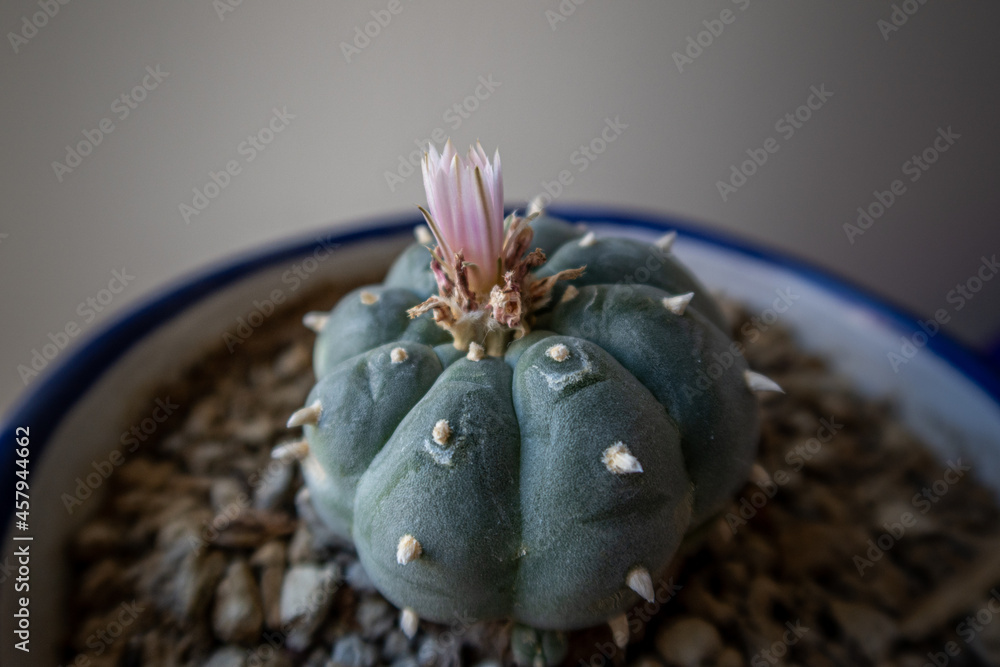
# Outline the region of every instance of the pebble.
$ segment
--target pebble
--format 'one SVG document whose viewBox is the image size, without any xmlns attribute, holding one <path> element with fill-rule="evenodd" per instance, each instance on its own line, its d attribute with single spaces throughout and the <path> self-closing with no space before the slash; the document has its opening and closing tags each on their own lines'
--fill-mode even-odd
<svg viewBox="0 0 1000 667">
<path fill-rule="evenodd" d="M 363 597 L 357 607 L 355 617 L 361 629 L 361 635 L 367 639 L 374 639 L 387 633 L 396 623 L 398 612 L 384 599 L 377 595 Z"/>
<path fill-rule="evenodd" d="M 726 647 L 719 655 L 716 661 L 716 667 L 745 667 L 746 663 L 740 651 L 733 647 Z"/>
<path fill-rule="evenodd" d="M 309 655 L 301 667 L 329 667 L 330 663 L 329 657 L 329 652 L 317 646 Z"/>
<path fill-rule="evenodd" d="M 360 562 L 355 560 L 346 567 L 345 579 L 352 589 L 359 592 L 376 592 L 376 588 L 367 574 Z"/>
<path fill-rule="evenodd" d="M 285 513 L 247 508 L 234 513 L 231 512 L 221 519 L 217 519 L 220 525 L 217 536 L 211 541 L 215 546 L 232 549 L 253 549 L 275 537 L 293 533 L 298 525 L 294 518 Z M 233 516 L 232 520 L 225 520 L 229 515 Z"/>
<path fill-rule="evenodd" d="M 247 421 L 239 420 L 232 424 L 230 430 L 232 436 L 246 444 L 258 446 L 265 444 L 270 438 L 274 432 L 272 421 L 267 415 L 261 415 Z"/>
<path fill-rule="evenodd" d="M 421 667 L 421 664 L 414 655 L 406 655 L 408 656 L 403 656 L 395 660 L 391 663 L 391 667 Z"/>
<path fill-rule="evenodd" d="M 99 562 L 84 574 L 80 586 L 80 592 L 83 598 L 91 605 L 99 608 L 113 602 L 117 591 L 125 584 L 130 577 L 124 572 L 120 562 L 114 559 L 108 558 Z"/>
<path fill-rule="evenodd" d="M 291 487 L 295 472 L 293 465 L 274 463 L 274 465 L 269 465 L 254 490 L 253 506 L 257 509 L 268 510 L 276 509 L 283 505 L 290 497 Z"/>
<path fill-rule="evenodd" d="M 657 634 L 655 640 L 656 647 L 662 657 L 670 664 L 680 667 L 700 667 L 703 662 L 714 660 L 722 650 L 722 640 L 716 628 L 700 618 L 686 617 L 675 621 L 661 629 Z"/>
<path fill-rule="evenodd" d="M 195 447 L 186 448 L 183 452 L 183 456 L 188 469 L 196 475 L 206 475 L 223 470 L 227 465 L 231 447 L 222 442 L 215 441 L 201 442 Z"/>
<path fill-rule="evenodd" d="M 231 512 L 240 509 L 246 504 L 247 498 L 242 484 L 233 477 L 220 477 L 213 481 L 210 492 L 210 500 L 213 510 L 218 513 Z"/>
<path fill-rule="evenodd" d="M 391 661 L 405 656 L 410 655 L 410 641 L 402 631 L 398 629 L 392 629 L 386 636 L 383 642 L 382 656 Z"/>
<path fill-rule="evenodd" d="M 428 635 L 422 641 L 417 652 L 417 661 L 421 667 L 455 667 L 461 664 L 459 653 L 460 642 L 453 638 L 448 642 L 443 642 L 433 635 Z"/>
<path fill-rule="evenodd" d="M 212 551 L 207 554 L 191 552 L 183 559 L 169 586 L 168 595 L 169 607 L 177 619 L 199 618 L 206 612 L 214 591 L 226 568 L 226 559 L 219 551 Z"/>
<path fill-rule="evenodd" d="M 294 667 L 292 659 L 283 651 L 275 650 L 269 645 L 264 644 L 258 647 L 258 654 L 261 660 L 260 667 Z M 257 667 L 257 665 L 249 658 L 247 667 Z"/>
<path fill-rule="evenodd" d="M 309 490 L 306 486 L 302 486 L 297 493 L 295 499 L 295 504 L 297 515 L 308 528 L 313 540 L 314 547 L 318 549 L 340 549 L 354 551 L 353 543 L 329 529 L 313 508 Z"/>
<path fill-rule="evenodd" d="M 250 644 L 258 640 L 263 622 L 263 611 L 258 588 L 248 564 L 243 559 L 237 559 L 231 563 L 217 590 L 213 614 L 213 626 L 216 636 L 221 640 L 228 643 Z"/>
<path fill-rule="evenodd" d="M 214 652 L 204 664 L 204 667 L 244 667 L 245 663 L 245 651 L 235 647 L 225 646 Z"/>
<path fill-rule="evenodd" d="M 872 606 L 836 600 L 830 602 L 831 614 L 844 631 L 847 638 L 866 656 L 874 663 L 881 663 L 899 635 L 897 623 L 889 617 Z"/>
<path fill-rule="evenodd" d="M 211 395 L 198 401 L 191 410 L 186 419 L 183 427 L 185 432 L 190 436 L 201 437 L 209 435 L 211 427 L 221 414 L 220 403 L 218 395 Z"/>
<path fill-rule="evenodd" d="M 176 464 L 170 461 L 156 462 L 144 457 L 138 457 L 127 460 L 115 473 L 116 479 L 123 487 L 140 487 L 148 492 L 160 490 L 166 485 L 173 475 L 178 472 Z"/>
<path fill-rule="evenodd" d="M 735 622 L 737 611 L 733 606 L 718 599 L 706 588 L 705 576 L 695 576 L 683 587 L 684 599 L 686 604 L 690 610 L 705 617 L 716 625 L 727 625 Z"/>
<path fill-rule="evenodd" d="M 478 667 L 493 667 L 508 656 L 509 623 L 478 623 L 460 630 L 423 623 L 418 639 L 410 642 L 397 627 L 398 611 L 378 595 L 350 543 L 329 530 L 317 516 L 295 464 L 275 469 L 268 452 L 278 439 L 292 437 L 284 426 L 290 413 L 303 405 L 315 381 L 310 368 L 313 335 L 300 326 L 301 313 L 277 314 L 234 356 L 223 349 L 189 371 L 184 381 L 157 390 L 184 407 L 122 465 L 100 495 L 88 501 L 95 512 L 82 520 L 72 548 L 78 575 L 68 611 L 73 649 L 89 655 L 86 638 L 112 621 L 119 601 L 133 598 L 146 607 L 142 620 L 101 656 L 90 655 L 92 667 L 211 664 L 215 667 L 271 667 L 390 664 L 396 667 L 451 667 L 464 658 Z M 895 422 L 889 402 L 863 400 L 848 392 L 821 361 L 798 350 L 788 332 L 778 325 L 761 329 L 758 341 L 745 341 L 749 364 L 782 384 L 788 393 L 761 396 L 762 446 L 757 461 L 771 476 L 785 470 L 791 479 L 734 532 L 725 521 L 703 542 L 692 545 L 691 557 L 678 575 L 683 587 L 644 636 L 640 632 L 616 663 L 654 667 L 663 664 L 651 651 L 667 651 L 674 665 L 699 664 L 739 667 L 762 662 L 756 652 L 774 646 L 790 617 L 811 628 L 784 658 L 790 665 L 892 664 L 922 667 L 927 649 L 954 640 L 954 620 L 919 633 L 918 640 L 895 641 L 896 623 L 969 559 L 989 552 L 976 545 L 1000 533 L 1000 517 L 994 495 L 971 478 L 952 489 L 892 550 L 859 577 L 852 559 L 912 505 L 911 495 L 941 476 L 942 467 L 912 434 Z M 963 649 L 962 660 L 1000 665 L 1000 623 L 993 622 Z M 796 470 L 785 454 L 815 438 L 822 420 L 832 418 L 844 427 Z M 249 502 L 225 528 L 209 531 L 210 522 L 245 491 Z M 338 594 L 316 583 L 342 571 L 351 589 Z M 751 484 L 735 495 L 730 511 L 739 512 L 738 500 L 760 490 Z M 327 309 L 339 286 L 328 287 L 317 309 Z M 278 632 L 284 646 L 277 651 L 263 641 Z M 587 630 L 570 640 L 587 643 L 595 631 Z M 726 648 L 715 628 L 725 628 Z"/>
<path fill-rule="evenodd" d="M 97 520 L 84 525 L 77 534 L 74 541 L 75 555 L 84 560 L 95 561 L 106 556 L 112 556 L 119 546 L 122 531 L 109 521 Z"/>
<path fill-rule="evenodd" d="M 250 564 L 261 569 L 259 588 L 267 626 L 272 629 L 278 629 L 282 626 L 280 601 L 286 566 L 286 547 L 283 541 L 273 540 L 261 546 L 251 557 Z"/>
<path fill-rule="evenodd" d="M 333 667 L 374 667 L 378 657 L 378 652 L 375 647 L 363 641 L 359 636 L 352 634 L 341 638 L 335 643 L 332 654 Z"/>
<path fill-rule="evenodd" d="M 286 379 L 291 378 L 307 370 L 311 363 L 311 354 L 310 350 L 306 345 L 296 344 L 289 347 L 279 354 L 274 364 L 274 371 L 277 377 L 281 379 Z"/>
<path fill-rule="evenodd" d="M 973 650 L 985 665 L 1000 665 L 1000 615 L 994 614 L 990 623 L 978 626 L 984 629 L 976 635 L 971 644 Z M 976 611 L 985 607 L 979 606 Z M 970 615 L 973 610 L 970 608 Z M 984 601 L 984 605 L 989 603 Z M 996 599 L 991 597 L 989 600 Z"/>
<path fill-rule="evenodd" d="M 314 548 L 314 543 L 313 536 L 308 527 L 305 523 L 300 523 L 293 536 L 289 544 L 288 551 L 288 556 L 290 563 L 297 564 L 308 562 L 312 562 L 320 560 L 318 551 Z"/>
<path fill-rule="evenodd" d="M 339 576 L 338 569 L 333 565 L 322 566 L 311 564 L 299 564 L 290 568 L 284 577 L 280 602 L 280 615 L 283 626 L 290 626 L 292 630 L 288 637 L 289 646 L 297 650 L 307 647 L 311 636 L 325 616 L 329 609 L 338 586 Z"/>
<path fill-rule="evenodd" d="M 663 667 L 663 662 L 659 658 L 652 655 L 645 654 L 640 656 L 640 657 L 630 664 L 634 667 Z"/>
</svg>

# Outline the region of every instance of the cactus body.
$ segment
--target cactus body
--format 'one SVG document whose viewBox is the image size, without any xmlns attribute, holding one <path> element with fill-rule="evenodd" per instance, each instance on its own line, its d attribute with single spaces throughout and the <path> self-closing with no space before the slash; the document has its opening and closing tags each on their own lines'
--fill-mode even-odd
<svg viewBox="0 0 1000 667">
<path fill-rule="evenodd" d="M 722 315 L 700 284 L 662 247 L 629 239 L 595 238 L 566 223 L 542 217 L 532 225 L 550 260 L 535 271 L 540 278 L 585 263 L 585 274 L 557 285 L 529 334 L 509 345 L 502 356 L 485 356 L 477 345 L 460 351 L 426 313 L 411 320 L 405 313 L 434 289 L 427 251 L 417 243 L 402 254 L 383 284 L 354 290 L 328 316 L 316 342 L 314 361 L 318 381 L 308 399 L 305 431 L 310 453 L 302 468 L 318 512 L 335 531 L 355 542 L 362 564 L 381 593 L 409 614 L 447 623 L 457 613 L 479 619 L 510 618 L 538 630 L 568 630 L 606 622 L 653 594 L 654 582 L 666 570 L 685 534 L 715 514 L 749 475 L 758 436 L 757 404 L 746 379 L 746 364 L 722 329 Z"/>
</svg>

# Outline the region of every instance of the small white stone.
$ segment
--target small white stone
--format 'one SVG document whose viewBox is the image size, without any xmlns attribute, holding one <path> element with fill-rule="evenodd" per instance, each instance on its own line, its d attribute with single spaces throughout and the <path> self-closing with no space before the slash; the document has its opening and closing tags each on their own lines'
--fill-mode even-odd
<svg viewBox="0 0 1000 667">
<path fill-rule="evenodd" d="M 443 419 L 437 421 L 432 431 L 433 441 L 439 445 L 443 445 L 447 444 L 451 436 L 451 427 L 447 420 Z"/>
<path fill-rule="evenodd" d="M 307 312 L 303 317 L 303 324 L 308 328 L 312 330 L 316 333 L 321 333 L 325 327 L 329 317 L 328 313 L 316 311 Z"/>
<path fill-rule="evenodd" d="M 416 635 L 419 623 L 419 618 L 412 608 L 405 608 L 401 611 L 399 623 L 400 628 L 407 637 L 411 639 Z"/>
<path fill-rule="evenodd" d="M 643 469 L 640 463 L 631 453 L 626 445 L 620 441 L 603 451 L 602 461 L 607 469 L 614 474 L 619 474 L 642 473 Z"/>
<path fill-rule="evenodd" d="M 764 467 L 755 462 L 750 472 L 750 481 L 761 486 L 765 486 L 771 481 L 770 476 Z"/>
<path fill-rule="evenodd" d="M 390 355 L 391 362 L 394 364 L 402 363 L 408 359 L 408 354 L 404 348 L 400 347 L 397 347 L 391 350 Z"/>
<path fill-rule="evenodd" d="M 280 592 L 279 607 L 281 623 L 285 625 L 319 622 L 326 614 L 335 592 L 339 575 L 337 565 L 331 564 L 322 567 L 316 564 L 300 564 L 289 568 L 285 574 Z"/>
<path fill-rule="evenodd" d="M 673 313 L 677 315 L 683 315 L 687 307 L 694 296 L 694 292 L 690 292 L 688 293 L 665 298 L 661 301 L 665 307 Z"/>
<path fill-rule="evenodd" d="M 302 408 L 293 413 L 287 421 L 287 428 L 294 428 L 308 424 L 315 426 L 319 422 L 322 412 L 322 404 L 318 398 L 310 405 Z"/>
<path fill-rule="evenodd" d="M 721 637 L 715 627 L 699 617 L 683 616 L 662 627 L 657 633 L 654 641 L 658 651 L 668 664 L 680 667 L 691 667 L 707 664 L 723 666 L 734 663 L 724 663 L 724 656 L 720 655 L 724 645 Z M 741 657 L 734 661 L 736 665 L 746 665 Z"/>
<path fill-rule="evenodd" d="M 648 602 L 654 602 L 654 591 L 651 577 L 647 569 L 641 566 L 636 566 L 629 571 L 626 578 L 626 582 L 630 589 L 631 589 Z"/>
<path fill-rule="evenodd" d="M 485 355 L 485 348 L 481 345 L 475 342 L 471 342 L 466 357 L 469 361 L 479 361 L 483 359 Z"/>
<path fill-rule="evenodd" d="M 561 298 L 561 302 L 567 302 L 575 298 L 579 294 L 579 290 L 576 286 L 568 284 Z"/>
<path fill-rule="evenodd" d="M 273 449 L 271 454 L 272 458 L 287 462 L 295 460 L 304 460 L 309 454 L 309 445 L 307 441 L 303 440 L 301 441 L 286 443 L 278 446 Z"/>
<path fill-rule="evenodd" d="M 546 355 L 557 362 L 565 361 L 570 355 L 569 348 L 565 345 L 560 343 L 552 346 L 546 351 Z"/>
<path fill-rule="evenodd" d="M 595 244 L 596 238 L 594 232 L 590 231 L 583 236 L 579 242 L 579 247 L 589 247 Z"/>
<path fill-rule="evenodd" d="M 744 378 L 747 385 L 752 391 L 774 391 L 784 393 L 783 389 L 775 382 L 769 378 L 763 375 L 748 369 L 744 373 Z"/>
<path fill-rule="evenodd" d="M 622 614 L 612 618 L 608 621 L 612 634 L 615 643 L 618 648 L 625 648 L 629 640 L 629 623 L 626 615 Z"/>
<path fill-rule="evenodd" d="M 417 241 L 423 245 L 427 245 L 433 242 L 433 236 L 427 227 L 423 225 L 419 225 L 414 228 L 414 234 Z"/>
<path fill-rule="evenodd" d="M 360 301 L 365 305 L 371 305 L 375 303 L 379 300 L 379 296 L 377 294 L 367 291 L 362 291 L 360 294 Z"/>
<path fill-rule="evenodd" d="M 411 534 L 406 534 L 399 539 L 396 556 L 398 564 L 403 565 L 410 563 L 420 557 L 422 553 L 422 546 Z"/>
</svg>

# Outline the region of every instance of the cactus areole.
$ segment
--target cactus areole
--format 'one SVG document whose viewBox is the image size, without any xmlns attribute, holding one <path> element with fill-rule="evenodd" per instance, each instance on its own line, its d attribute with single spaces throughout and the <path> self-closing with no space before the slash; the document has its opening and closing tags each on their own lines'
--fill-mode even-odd
<svg viewBox="0 0 1000 667">
<path fill-rule="evenodd" d="M 332 529 L 355 543 L 362 565 L 380 592 L 402 610 L 401 627 L 412 636 L 422 618 L 444 623 L 459 618 L 513 619 L 549 662 L 558 651 L 549 633 L 609 622 L 620 644 L 628 640 L 623 614 L 644 599 L 652 601 L 665 583 L 661 578 L 686 534 L 718 513 L 746 480 L 754 460 L 759 428 L 755 390 L 777 390 L 777 385 L 750 371 L 725 332 L 724 318 L 703 287 L 671 254 L 672 234 L 655 243 L 602 236 L 543 215 L 537 206 L 503 217 L 503 191 L 499 153 L 490 161 L 478 145 L 463 159 L 449 142 L 440 154 L 432 146 L 422 162 L 428 209 L 421 208 L 430 231 L 418 229 L 418 241 L 397 258 L 384 282 L 349 292 L 330 313 L 309 313 L 305 322 L 318 332 L 313 358 L 317 384 L 288 425 L 304 428 L 305 442 L 282 452 L 297 451 L 315 510 Z"/>
</svg>

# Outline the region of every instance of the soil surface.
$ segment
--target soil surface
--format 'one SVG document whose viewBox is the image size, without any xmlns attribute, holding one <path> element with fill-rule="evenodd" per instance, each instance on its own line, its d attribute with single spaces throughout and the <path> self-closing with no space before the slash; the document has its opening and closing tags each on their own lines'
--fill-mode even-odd
<svg viewBox="0 0 1000 667">
<path fill-rule="evenodd" d="M 1000 516 L 994 495 L 978 483 L 969 460 L 939 461 L 895 419 L 890 404 L 862 398 L 830 372 L 823 360 L 802 351 L 785 328 L 768 326 L 729 303 L 734 335 L 744 343 L 749 366 L 779 382 L 786 394 L 761 393 L 763 425 L 758 462 L 752 479 L 694 549 L 686 551 L 673 574 L 657 583 L 658 600 L 628 611 L 632 641 L 625 651 L 616 648 L 607 627 L 572 633 L 566 665 L 624 664 L 738 667 L 742 665 L 1000 665 Z M 151 398 L 168 396 L 178 407 L 110 476 L 107 491 L 67 549 L 77 575 L 67 601 L 69 630 L 63 664 L 113 665 L 310 666 L 373 667 L 511 663 L 508 625 L 457 618 L 448 626 L 423 623 L 413 640 L 398 630 L 398 612 L 373 589 L 349 544 L 339 543 L 316 519 L 295 460 L 272 460 L 271 449 L 300 436 L 284 424 L 312 388 L 311 349 L 315 335 L 300 324 L 306 310 L 328 310 L 351 285 L 325 285 L 272 315 L 246 339 L 229 337 L 188 370 L 183 381 L 158 388 Z"/>
</svg>

